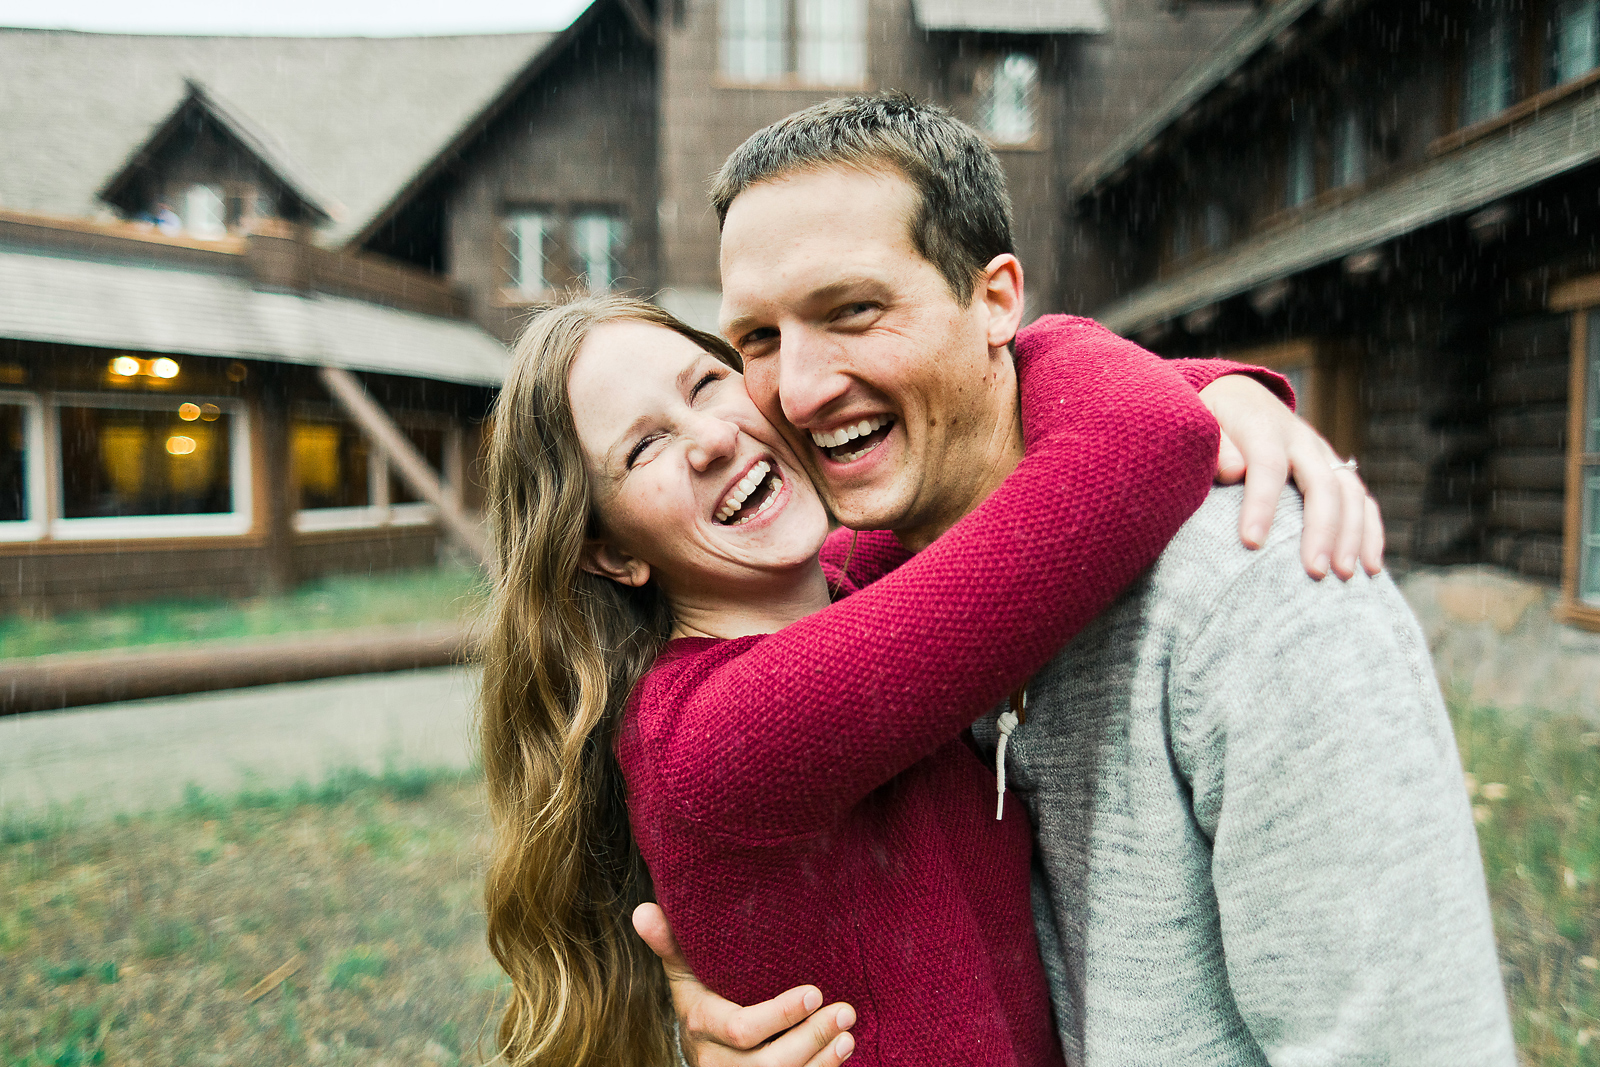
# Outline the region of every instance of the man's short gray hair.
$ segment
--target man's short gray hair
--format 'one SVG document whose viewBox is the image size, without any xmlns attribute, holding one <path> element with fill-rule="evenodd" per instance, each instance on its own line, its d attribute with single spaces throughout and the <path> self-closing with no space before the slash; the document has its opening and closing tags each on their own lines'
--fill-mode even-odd
<svg viewBox="0 0 1600 1067">
<path fill-rule="evenodd" d="M 1000 162 L 978 133 L 939 107 L 917 101 L 903 92 L 833 99 L 801 110 L 755 133 L 728 157 L 713 182 L 712 198 L 721 226 L 735 198 L 754 184 L 806 170 L 845 166 L 867 171 L 895 170 L 907 179 L 919 194 L 919 206 L 908 223 L 913 247 L 939 271 L 962 307 L 970 304 L 979 278 L 993 257 L 1013 252 L 1011 204 Z"/>
</svg>

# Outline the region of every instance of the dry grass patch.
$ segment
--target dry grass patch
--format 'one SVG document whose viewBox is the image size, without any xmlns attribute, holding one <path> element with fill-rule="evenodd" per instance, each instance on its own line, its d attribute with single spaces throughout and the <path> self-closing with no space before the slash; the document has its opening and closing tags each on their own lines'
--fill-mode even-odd
<svg viewBox="0 0 1600 1067">
<path fill-rule="evenodd" d="M 502 978 L 484 946 L 480 862 L 486 844 L 481 783 L 457 778 L 344 776 L 319 788 L 252 794 L 224 802 L 192 792 L 182 811 L 94 826 L 13 822 L 0 829 L 0 1066 L 94 1064 L 450 1064 L 486 1060 Z"/>
</svg>

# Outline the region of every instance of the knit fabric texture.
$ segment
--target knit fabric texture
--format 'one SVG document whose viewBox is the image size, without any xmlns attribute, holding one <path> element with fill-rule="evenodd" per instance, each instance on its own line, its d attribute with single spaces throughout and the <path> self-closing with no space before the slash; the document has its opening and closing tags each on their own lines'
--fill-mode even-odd
<svg viewBox="0 0 1600 1067">
<path fill-rule="evenodd" d="M 994 820 L 996 779 L 965 733 L 972 721 L 1033 673 L 1151 563 L 1208 491 L 1217 454 L 1218 431 L 1194 391 L 1234 366 L 1218 362 L 1180 370 L 1085 320 L 1052 317 L 1019 335 L 1017 350 L 1026 456 L 992 496 L 932 545 L 909 559 L 889 535 L 837 533 L 827 542 L 826 561 L 834 575 L 849 553 L 851 574 L 885 578 L 776 633 L 729 640 L 675 640 L 635 691 L 618 745 L 636 838 L 653 876 L 656 893 L 697 977 L 735 1002 L 753 1003 L 805 982 L 855 1006 L 858 1064 L 1056 1064 L 1061 1060 L 1030 911 L 1028 820 L 1008 799 L 1003 822 Z"/>
</svg>

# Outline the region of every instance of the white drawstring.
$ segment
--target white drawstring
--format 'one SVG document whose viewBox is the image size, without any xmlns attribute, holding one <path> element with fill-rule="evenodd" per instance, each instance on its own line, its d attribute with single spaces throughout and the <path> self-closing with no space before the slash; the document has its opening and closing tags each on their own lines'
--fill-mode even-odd
<svg viewBox="0 0 1600 1067">
<path fill-rule="evenodd" d="M 1013 712 L 1009 710 L 1000 715 L 997 720 L 999 735 L 996 753 L 996 766 L 998 795 L 996 820 L 1000 821 L 1003 817 L 1004 796 L 1006 787 L 1005 755 L 1010 735 L 1019 724 L 1019 717 Z"/>
</svg>

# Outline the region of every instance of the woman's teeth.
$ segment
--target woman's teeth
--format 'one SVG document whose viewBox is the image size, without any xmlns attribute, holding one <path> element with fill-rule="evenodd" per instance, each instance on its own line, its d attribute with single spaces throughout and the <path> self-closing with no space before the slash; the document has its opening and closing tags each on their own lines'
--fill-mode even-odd
<svg viewBox="0 0 1600 1067">
<path fill-rule="evenodd" d="M 891 420 L 887 417 L 880 416 L 871 418 L 825 433 L 813 432 L 811 435 L 815 444 L 824 449 L 837 447 L 857 438 L 873 432 L 888 424 Z"/>
<path fill-rule="evenodd" d="M 758 507 L 749 514 L 741 517 L 735 522 L 728 522 L 766 480 L 772 469 L 768 461 L 760 461 L 745 475 L 724 500 L 715 517 L 717 522 L 733 525 L 741 524 L 762 513 L 772 505 L 782 487 L 781 477 L 773 474 L 769 491 Z"/>
</svg>

